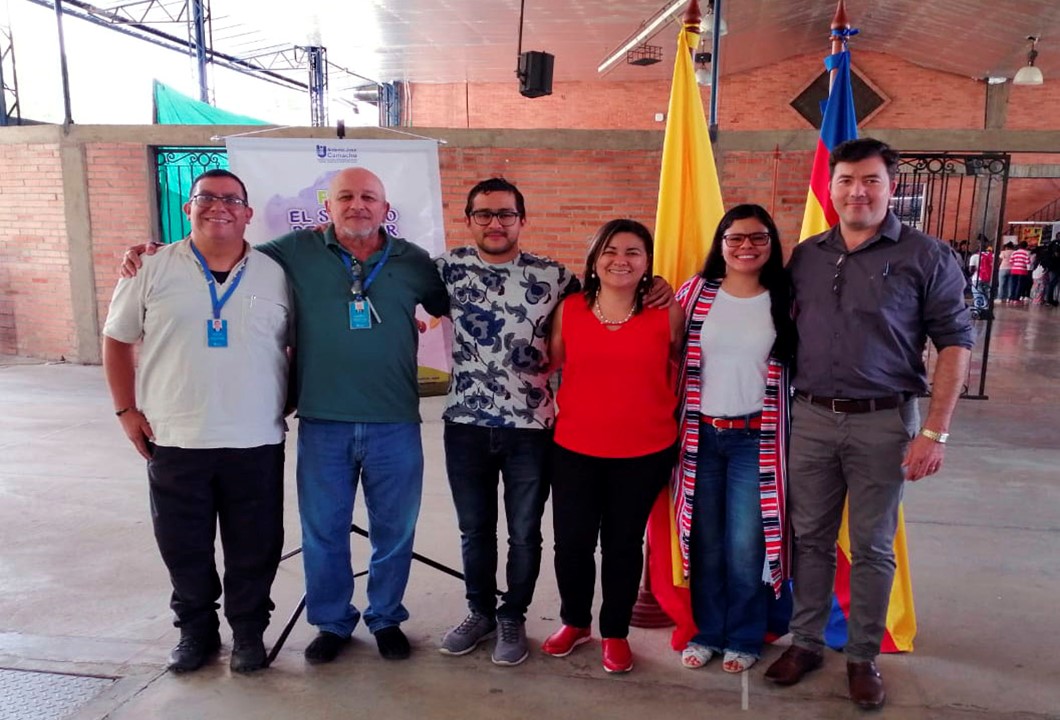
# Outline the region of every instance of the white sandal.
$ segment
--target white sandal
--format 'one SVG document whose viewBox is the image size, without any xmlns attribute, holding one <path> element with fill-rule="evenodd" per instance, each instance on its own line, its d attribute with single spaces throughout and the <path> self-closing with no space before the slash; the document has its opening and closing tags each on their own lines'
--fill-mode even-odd
<svg viewBox="0 0 1060 720">
<path fill-rule="evenodd" d="M 723 670 L 728 673 L 737 674 L 744 672 L 754 665 L 757 661 L 757 658 L 749 654 L 733 651 L 726 650 L 724 654 L 723 663 Z"/>
<path fill-rule="evenodd" d="M 714 651 L 703 645 L 689 641 L 681 655 L 681 661 L 683 666 L 690 669 L 697 669 L 707 664 L 714 655 Z"/>
</svg>

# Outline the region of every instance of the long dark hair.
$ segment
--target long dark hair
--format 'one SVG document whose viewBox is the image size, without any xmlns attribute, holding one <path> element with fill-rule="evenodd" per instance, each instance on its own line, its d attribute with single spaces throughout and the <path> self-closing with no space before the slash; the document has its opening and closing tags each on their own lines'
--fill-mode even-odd
<svg viewBox="0 0 1060 720">
<path fill-rule="evenodd" d="M 643 224 L 631 219 L 614 219 L 606 223 L 598 229 L 591 239 L 582 281 L 584 295 L 590 308 L 596 302 L 600 289 L 600 281 L 595 272 L 595 266 L 602 252 L 613 237 L 621 232 L 630 233 L 638 237 L 644 244 L 647 257 L 647 270 L 638 283 L 634 301 L 634 314 L 641 311 L 643 297 L 651 285 L 652 277 L 651 273 L 653 254 L 653 239 L 651 233 Z"/>
<path fill-rule="evenodd" d="M 790 281 L 784 267 L 783 250 L 775 222 L 764 208 L 756 204 L 740 204 L 726 212 L 717 228 L 701 274 L 705 280 L 719 282 L 726 276 L 727 267 L 722 251 L 726 231 L 738 220 L 753 219 L 763 223 L 770 237 L 770 254 L 760 273 L 759 280 L 769 293 L 771 301 L 771 313 L 776 334 L 772 355 L 782 362 L 790 362 L 793 358 L 795 346 L 795 329 L 791 314 L 791 290 Z"/>
</svg>

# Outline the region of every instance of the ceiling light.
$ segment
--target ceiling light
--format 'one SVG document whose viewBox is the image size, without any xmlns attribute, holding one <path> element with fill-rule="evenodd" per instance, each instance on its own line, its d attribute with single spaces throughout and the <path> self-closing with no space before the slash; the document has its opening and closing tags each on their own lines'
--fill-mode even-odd
<svg viewBox="0 0 1060 720">
<path fill-rule="evenodd" d="M 639 45 L 653 35 L 665 23 L 670 21 L 677 10 L 687 5 L 687 0 L 674 0 L 658 13 L 631 38 L 610 54 L 598 67 L 598 72 L 603 72 L 620 59 L 625 57 L 627 52 Z"/>
<path fill-rule="evenodd" d="M 1028 36 L 1027 39 L 1031 44 L 1030 48 L 1027 55 L 1027 65 L 1021 68 L 1016 74 L 1013 79 L 1013 85 L 1023 85 L 1027 86 L 1043 84 L 1044 80 L 1042 71 L 1034 65 L 1038 53 L 1036 49 L 1038 38 L 1034 36 Z"/>
<path fill-rule="evenodd" d="M 677 11 L 686 8 L 689 0 L 673 0 L 662 9 L 645 22 L 637 32 L 609 54 L 598 67 L 598 72 L 603 73 L 620 60 L 627 57 L 627 53 L 636 47 L 644 43 L 660 31 L 664 25 L 672 20 Z M 708 7 L 701 26 L 701 34 L 708 35 L 712 32 L 712 23 L 707 20 L 712 19 L 713 7 L 712 1 Z M 720 24 L 720 35 L 727 34 L 727 25 L 723 17 Z"/>
<path fill-rule="evenodd" d="M 712 58 L 711 53 L 707 52 L 696 52 L 693 58 L 696 65 L 695 76 L 696 80 L 699 85 L 709 87 L 712 82 L 712 72 L 709 66 Z"/>
</svg>

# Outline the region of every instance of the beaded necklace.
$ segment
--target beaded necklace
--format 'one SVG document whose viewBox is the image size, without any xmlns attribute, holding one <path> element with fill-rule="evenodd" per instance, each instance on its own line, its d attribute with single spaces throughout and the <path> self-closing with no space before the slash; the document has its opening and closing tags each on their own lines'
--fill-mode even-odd
<svg viewBox="0 0 1060 720">
<path fill-rule="evenodd" d="M 636 304 L 631 305 L 630 309 L 626 316 L 621 320 L 612 320 L 607 318 L 603 313 L 598 298 L 594 301 L 593 311 L 599 321 L 603 324 L 609 326 L 619 326 L 628 322 L 632 317 L 636 308 Z"/>
</svg>

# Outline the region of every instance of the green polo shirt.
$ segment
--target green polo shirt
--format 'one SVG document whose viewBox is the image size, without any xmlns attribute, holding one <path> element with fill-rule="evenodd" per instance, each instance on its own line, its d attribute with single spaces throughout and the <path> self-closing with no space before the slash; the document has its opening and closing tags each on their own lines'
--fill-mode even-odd
<svg viewBox="0 0 1060 720">
<path fill-rule="evenodd" d="M 366 293 L 381 321 L 374 320 L 370 329 L 350 330 L 351 281 L 331 225 L 324 232 L 302 229 L 256 247 L 284 267 L 294 296 L 296 330 L 295 395 L 299 417 L 354 422 L 420 422 L 417 371 L 418 332 L 414 318 L 415 307 L 421 303 L 432 316 L 446 315 L 449 307 L 448 295 L 428 252 L 402 239 L 386 236 L 391 243 L 387 259 Z M 362 272 L 365 279 L 383 259 L 383 250 L 370 255 Z"/>
</svg>

